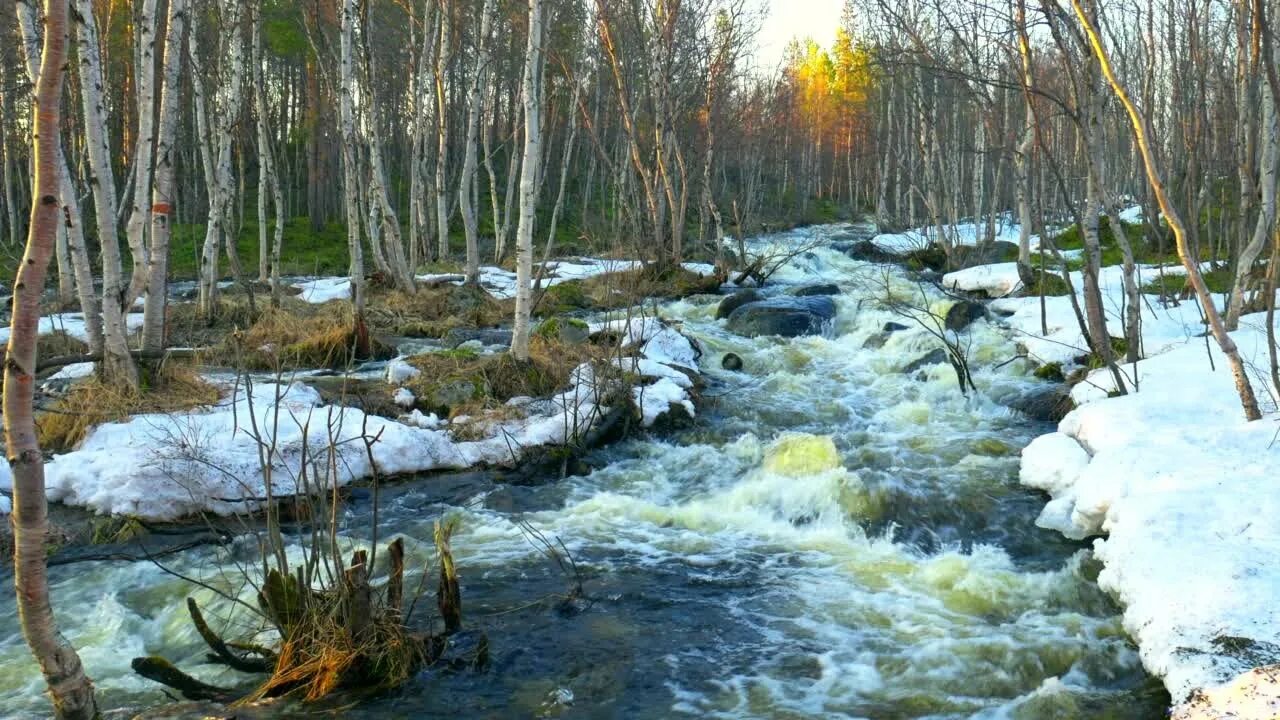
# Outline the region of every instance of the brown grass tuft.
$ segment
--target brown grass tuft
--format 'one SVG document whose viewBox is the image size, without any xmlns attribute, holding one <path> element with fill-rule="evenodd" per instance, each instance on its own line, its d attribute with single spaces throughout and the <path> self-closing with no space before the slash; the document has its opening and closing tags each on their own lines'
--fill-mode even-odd
<svg viewBox="0 0 1280 720">
<path fill-rule="evenodd" d="M 149 413 L 168 413 L 216 403 L 220 396 L 217 388 L 203 380 L 190 367 L 167 364 L 144 390 L 134 392 L 126 386 L 105 383 L 97 379 L 79 384 L 37 417 L 38 439 L 41 449 L 54 452 L 67 452 L 79 445 L 94 426 L 122 420 L 131 416 Z"/>
</svg>

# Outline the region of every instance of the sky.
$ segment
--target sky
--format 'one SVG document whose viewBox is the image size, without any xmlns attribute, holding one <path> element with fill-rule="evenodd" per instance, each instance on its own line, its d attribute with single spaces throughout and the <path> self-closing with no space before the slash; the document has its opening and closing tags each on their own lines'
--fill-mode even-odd
<svg viewBox="0 0 1280 720">
<path fill-rule="evenodd" d="M 757 61 L 762 68 L 774 68 L 781 62 L 787 43 L 794 37 L 811 37 L 825 47 L 831 44 L 840 21 L 844 0 L 768 0 L 767 14 L 764 19 L 758 41 L 760 47 Z"/>
</svg>

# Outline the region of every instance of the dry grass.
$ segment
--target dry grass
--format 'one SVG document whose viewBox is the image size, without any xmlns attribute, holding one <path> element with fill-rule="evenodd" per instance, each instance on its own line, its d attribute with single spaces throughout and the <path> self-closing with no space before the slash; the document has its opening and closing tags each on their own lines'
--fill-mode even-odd
<svg viewBox="0 0 1280 720">
<path fill-rule="evenodd" d="M 421 287 L 414 295 L 395 290 L 378 291 L 371 293 L 367 313 L 370 324 L 377 331 L 393 335 L 419 337 L 442 337 L 452 329 L 462 327 L 493 327 L 509 320 L 514 311 L 513 301 L 498 301 L 481 288 L 446 285 L 439 287 Z"/>
<path fill-rule="evenodd" d="M 272 370 L 292 368 L 343 368 L 353 363 L 356 344 L 355 324 L 349 308 L 335 304 L 312 306 L 301 314 L 296 307 L 267 308 L 260 313 L 255 321 L 244 329 L 233 329 L 203 355 L 202 360 L 207 363 L 253 370 Z M 384 359 L 394 355 L 394 349 L 371 337 L 371 358 Z"/>
<path fill-rule="evenodd" d="M 580 364 L 606 359 L 616 352 L 615 348 L 594 343 L 570 345 L 556 339 L 536 335 L 531 338 L 529 363 L 520 362 L 508 353 L 485 355 L 464 351 L 430 353 L 410 358 L 408 362 L 423 372 L 409 381 L 408 386 L 427 410 L 456 417 L 465 414 L 475 416 L 478 410 L 490 411 L 504 406 L 511 398 L 524 396 L 537 398 L 550 396 L 568 387 L 571 374 Z M 474 390 L 470 397 L 445 407 L 432 400 L 439 390 L 458 383 L 470 383 Z"/>
<path fill-rule="evenodd" d="M 674 299 L 702 293 L 716 293 L 721 283 L 720 277 L 704 277 L 680 267 L 661 268 L 655 264 L 636 269 L 602 274 L 585 279 L 561 283 L 548 288 L 536 310 L 538 316 L 547 317 L 583 309 L 617 309 L 639 305 L 657 298 Z"/>
<path fill-rule="evenodd" d="M 133 391 L 126 386 L 105 383 L 97 379 L 79 384 L 37 417 L 38 440 L 41 448 L 54 452 L 67 452 L 78 446 L 94 426 L 122 420 L 138 414 L 177 412 L 217 402 L 220 396 L 217 388 L 206 382 L 187 366 L 167 365 L 153 378 L 150 386 L 141 391 Z"/>
<path fill-rule="evenodd" d="M 88 352 L 88 345 L 83 341 L 71 336 L 64 331 L 58 330 L 51 333 L 43 334 L 38 337 L 37 357 L 42 359 L 65 356 L 82 355 Z"/>
</svg>

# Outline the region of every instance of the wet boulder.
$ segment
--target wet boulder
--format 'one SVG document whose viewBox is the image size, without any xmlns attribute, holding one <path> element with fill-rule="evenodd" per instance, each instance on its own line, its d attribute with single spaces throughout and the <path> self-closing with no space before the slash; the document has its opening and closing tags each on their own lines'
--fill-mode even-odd
<svg viewBox="0 0 1280 720">
<path fill-rule="evenodd" d="M 1019 253 L 1018 244 L 1006 241 L 995 241 L 972 246 L 962 246 L 955 248 L 955 260 L 953 264 L 957 267 L 972 267 L 972 266 L 1016 261 Z"/>
<path fill-rule="evenodd" d="M 1004 401 L 1007 406 L 1036 421 L 1057 423 L 1074 409 L 1074 403 L 1066 386 L 1059 384 L 1045 386 Z"/>
<path fill-rule="evenodd" d="M 975 321 L 986 316 L 986 307 L 981 303 L 965 300 L 961 300 L 952 305 L 948 310 L 945 317 L 945 327 L 949 330 L 958 332 L 964 330 Z"/>
<path fill-rule="evenodd" d="M 868 239 L 854 243 L 845 251 L 846 255 L 852 259 L 867 262 L 884 264 L 897 262 L 900 258 L 894 253 L 887 251 Z"/>
<path fill-rule="evenodd" d="M 893 333 L 908 330 L 907 326 L 900 323 L 890 321 L 885 323 L 879 333 L 869 336 L 862 346 L 866 349 L 880 349 L 888 342 L 889 338 Z"/>
<path fill-rule="evenodd" d="M 740 371 L 743 367 L 743 361 L 741 357 L 734 353 L 726 353 L 722 359 L 722 367 L 727 370 L 734 371 Z"/>
<path fill-rule="evenodd" d="M 722 300 L 715 315 L 716 319 L 721 319 L 729 317 L 736 309 L 746 304 L 750 303 L 763 301 L 765 298 L 758 290 L 752 289 L 746 289 L 737 292 Z"/>
<path fill-rule="evenodd" d="M 477 385 L 469 380 L 459 379 L 460 380 L 445 381 L 431 388 L 424 396 L 419 398 L 422 404 L 432 411 L 442 416 L 448 416 L 451 410 L 466 403 L 476 397 L 479 392 Z"/>
<path fill-rule="evenodd" d="M 948 362 L 947 352 L 941 348 L 936 348 L 904 366 L 901 371 L 904 374 L 912 374 L 926 366 Z"/>
<path fill-rule="evenodd" d="M 826 326 L 836 316 L 836 304 L 828 296 L 798 297 L 784 296 L 743 305 L 734 310 L 728 318 L 728 328 L 737 334 L 749 337 L 764 336 L 794 337 L 821 334 Z"/>
<path fill-rule="evenodd" d="M 841 294 L 840 288 L 835 283 L 825 283 L 823 284 L 815 284 L 798 287 L 790 291 L 790 295 L 797 297 L 826 296 L 837 296 Z"/>
<path fill-rule="evenodd" d="M 448 331 L 443 341 L 448 348 L 454 349 L 467 342 L 477 341 L 485 346 L 493 345 L 506 346 L 511 345 L 513 334 L 511 330 L 497 329 L 455 328 Z"/>
</svg>

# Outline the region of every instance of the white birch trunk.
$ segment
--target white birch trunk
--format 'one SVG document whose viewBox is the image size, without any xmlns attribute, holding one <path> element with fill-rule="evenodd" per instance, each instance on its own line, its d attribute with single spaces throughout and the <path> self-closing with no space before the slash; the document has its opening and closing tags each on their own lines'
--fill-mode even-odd
<svg viewBox="0 0 1280 720">
<path fill-rule="evenodd" d="M 60 138 L 56 145 L 56 170 L 58 174 L 59 199 L 62 211 L 62 221 L 58 226 L 54 249 L 59 271 L 59 302 L 66 304 L 74 298 L 78 299 L 85 320 L 87 343 L 90 353 L 100 353 L 103 349 L 102 321 L 94 281 L 92 267 L 84 241 L 82 219 L 77 190 L 72 181 Z M 25 65 L 28 77 L 33 87 L 38 87 L 41 67 L 40 58 L 43 29 L 43 17 L 32 0 L 19 0 L 15 3 L 23 40 Z"/>
<path fill-rule="evenodd" d="M 541 120 L 541 79 L 538 71 L 542 63 L 542 0 L 529 0 L 528 42 L 524 72 L 522 93 L 525 121 L 524 142 L 520 189 L 520 212 L 516 235 L 517 284 L 513 339 L 511 351 L 517 360 L 526 362 L 529 358 L 532 266 L 532 240 L 535 220 L 542 135 Z"/>
<path fill-rule="evenodd" d="M 133 270 L 124 300 L 126 309 L 140 296 L 147 282 L 147 250 L 145 234 L 149 224 L 149 208 L 151 193 L 154 138 L 155 85 L 154 56 L 156 40 L 156 0 L 142 0 L 137 20 L 139 51 L 139 64 L 136 83 L 138 125 L 133 159 L 132 206 L 126 228 L 126 235 L 133 258 Z"/>
<path fill-rule="evenodd" d="M 144 309 L 142 348 L 145 353 L 159 353 L 166 347 L 165 312 L 167 301 L 167 280 L 171 227 L 175 212 L 177 189 L 174 172 L 174 164 L 177 156 L 176 137 L 180 106 L 180 75 L 182 66 L 184 22 L 188 14 L 188 0 L 169 0 L 167 31 L 164 53 L 163 87 L 161 91 L 153 189 L 151 204 L 151 240 L 147 272 L 148 280 Z"/>
<path fill-rule="evenodd" d="M 139 385 L 138 372 L 130 353 L 124 314 L 129 310 L 121 302 L 129 299 L 124 296 L 120 251 L 116 226 L 116 190 L 108 138 L 105 131 L 107 124 L 102 66 L 97 27 L 91 0 L 75 0 L 75 17 L 80 71 L 80 83 L 86 145 L 92 175 L 91 180 L 98 236 L 101 250 L 103 283 L 102 306 L 104 345 L 103 363 L 104 377 L 111 382 L 124 384 L 135 391 Z M 141 267 L 134 275 L 141 276 L 145 270 Z"/>
<path fill-rule="evenodd" d="M 477 211 L 472 202 L 475 186 L 482 100 L 482 89 L 489 62 L 489 39 L 491 19 L 496 5 L 496 0 L 485 0 L 482 10 L 475 67 L 468 89 L 468 111 L 464 161 L 459 182 L 459 201 L 466 239 L 466 253 L 465 276 L 466 282 L 473 285 L 479 283 L 479 251 Z"/>
<path fill-rule="evenodd" d="M 451 213 L 449 206 L 447 184 L 448 156 L 448 97 L 446 87 L 447 75 L 452 53 L 451 40 L 452 33 L 451 12 L 451 0 L 441 0 L 439 38 L 439 52 L 435 74 L 436 121 L 437 149 L 435 172 L 435 188 L 437 219 L 438 244 L 437 255 L 439 260 L 445 261 L 449 254 L 449 220 Z"/>
<path fill-rule="evenodd" d="M 343 0 L 341 12 L 339 109 L 342 138 L 342 151 L 344 182 L 344 190 L 350 262 L 350 279 L 352 287 L 352 300 L 357 324 L 362 322 L 365 303 L 365 287 L 359 193 L 358 155 L 354 99 L 354 83 L 353 36 L 357 10 L 357 0 Z"/>
</svg>

